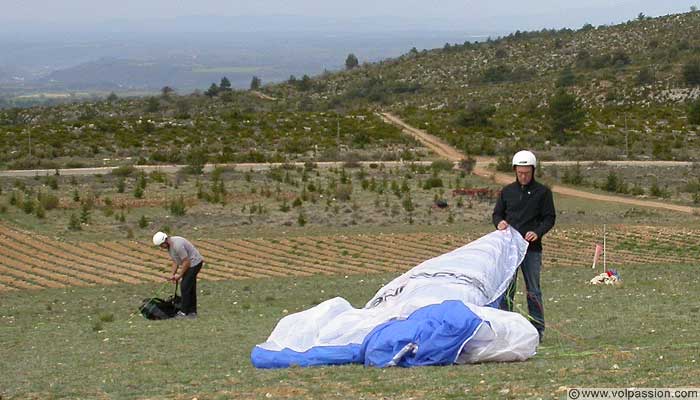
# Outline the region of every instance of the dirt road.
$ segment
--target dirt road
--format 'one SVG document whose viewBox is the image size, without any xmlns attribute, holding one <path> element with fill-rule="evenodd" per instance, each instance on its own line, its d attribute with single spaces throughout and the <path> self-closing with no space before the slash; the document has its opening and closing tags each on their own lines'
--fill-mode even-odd
<svg viewBox="0 0 700 400">
<path fill-rule="evenodd" d="M 697 213 L 700 209 L 693 207 L 678 205 L 656 201 L 650 201 L 625 197 L 601 194 L 597 194 L 559 185 L 553 185 L 551 188 L 554 193 L 597 201 L 602 201 L 623 204 L 640 207 L 646 207 L 669 210 L 691 214 Z M 400 128 L 442 157 L 454 161 L 458 161 L 467 157 L 463 153 L 436 137 L 406 123 L 396 116 L 390 113 L 379 113 L 378 115 L 385 121 Z M 499 173 L 489 168 L 489 165 L 495 163 L 495 158 L 477 157 L 477 162 L 472 173 L 476 175 L 488 178 L 499 184 L 505 184 L 513 182 L 514 178 L 512 174 Z M 644 162 L 624 162 L 628 165 L 643 165 Z M 670 165 L 676 165 L 671 162 L 666 162 Z"/>
<path fill-rule="evenodd" d="M 39 177 L 55 175 L 57 171 L 59 176 L 73 176 L 107 174 L 119 167 L 113 166 L 107 167 L 90 167 L 82 168 L 52 169 L 14 170 L 0 170 L 0 177 Z M 240 171 L 266 171 L 274 168 L 285 167 L 291 165 L 297 167 L 305 167 L 306 163 L 300 162 L 289 162 L 287 163 L 237 163 L 215 164 L 206 164 L 203 168 L 203 172 L 210 172 L 219 167 Z M 148 173 L 156 171 L 166 173 L 176 173 L 188 166 L 184 164 L 174 165 L 173 163 L 168 165 L 133 165 L 136 170 Z M 383 165 L 390 168 L 405 165 L 407 162 L 399 161 L 361 161 L 357 164 L 370 168 L 372 164 Z M 313 163 L 319 168 L 341 168 L 346 162 L 338 161 L 330 161 Z M 430 165 L 431 161 L 414 161 L 410 164 L 426 165 Z"/>
<path fill-rule="evenodd" d="M 251 94 L 264 100 L 276 101 L 277 99 L 277 98 L 270 96 L 261 92 L 255 90 L 251 90 Z"/>
</svg>

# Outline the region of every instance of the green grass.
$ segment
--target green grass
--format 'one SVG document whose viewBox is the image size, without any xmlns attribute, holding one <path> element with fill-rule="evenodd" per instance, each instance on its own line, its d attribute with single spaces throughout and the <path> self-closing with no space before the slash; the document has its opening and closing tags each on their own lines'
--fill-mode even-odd
<svg viewBox="0 0 700 400">
<path fill-rule="evenodd" d="M 233 282 L 199 282 L 200 318 L 194 321 L 147 321 L 138 315 L 132 316 L 143 298 L 157 293 L 166 296 L 171 288 L 154 285 L 98 287 L 1 294 L 0 345 L 3 349 L 2 370 L 13 372 L 0 375 L 0 397 L 5 398 L 154 398 L 158 399 L 297 398 L 302 399 L 335 398 L 421 398 L 432 399 L 469 398 L 565 398 L 565 387 L 645 387 L 692 386 L 700 380 L 697 353 L 700 333 L 695 329 L 700 303 L 695 294 L 699 279 L 696 266 L 643 266 L 620 269 L 624 284 L 620 287 L 595 287 L 586 283 L 594 274 L 588 269 L 544 269 L 542 280 L 548 326 L 545 341 L 536 356 L 526 362 L 404 369 L 373 369 L 356 365 L 305 369 L 255 370 L 248 359 L 252 346 L 265 340 L 281 316 L 308 308 L 333 296 L 343 296 L 358 308 L 395 275 L 348 276 L 253 280 Z M 520 292 L 516 298 L 523 309 L 524 296 Z"/>
</svg>

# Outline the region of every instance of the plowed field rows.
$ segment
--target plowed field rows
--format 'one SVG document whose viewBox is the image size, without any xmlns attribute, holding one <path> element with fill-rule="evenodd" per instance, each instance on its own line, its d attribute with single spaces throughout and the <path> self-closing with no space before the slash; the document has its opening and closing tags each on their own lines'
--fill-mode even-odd
<svg viewBox="0 0 700 400">
<path fill-rule="evenodd" d="M 362 274 L 386 272 L 403 272 L 425 260 L 461 246 L 477 238 L 475 234 L 463 236 L 452 234 L 417 233 L 413 234 L 387 234 L 339 235 L 320 237 L 297 237 L 272 239 L 194 240 L 207 262 L 199 277 L 205 280 L 218 280 L 342 274 Z M 67 243 L 0 225 L 0 291 L 131 283 L 160 282 L 170 271 L 170 262 L 166 253 L 150 245 L 150 241 L 123 241 L 88 243 Z M 620 227 L 609 227 L 607 237 L 607 261 L 609 267 L 617 268 L 642 264 L 696 264 L 700 258 L 700 230 L 648 227 Z M 602 243 L 602 230 L 555 229 L 545 237 L 544 268 L 561 267 L 590 268 L 595 243 Z"/>
</svg>

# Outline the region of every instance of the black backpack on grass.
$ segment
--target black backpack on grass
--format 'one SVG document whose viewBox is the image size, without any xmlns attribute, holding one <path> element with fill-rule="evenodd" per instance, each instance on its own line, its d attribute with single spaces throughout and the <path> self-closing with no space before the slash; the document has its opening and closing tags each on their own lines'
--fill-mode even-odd
<svg viewBox="0 0 700 400">
<path fill-rule="evenodd" d="M 181 297 L 177 295 L 177 284 L 175 290 L 175 294 L 164 300 L 156 297 L 144 299 L 139 309 L 140 312 L 143 317 L 150 320 L 160 320 L 173 318 L 181 308 Z"/>
</svg>

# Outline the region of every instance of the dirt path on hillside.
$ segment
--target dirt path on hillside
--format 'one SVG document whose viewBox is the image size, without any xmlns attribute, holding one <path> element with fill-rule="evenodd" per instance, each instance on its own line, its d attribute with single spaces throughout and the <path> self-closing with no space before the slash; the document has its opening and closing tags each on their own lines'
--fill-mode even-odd
<svg viewBox="0 0 700 400">
<path fill-rule="evenodd" d="M 551 188 L 553 192 L 558 194 L 598 201 L 602 201 L 637 206 L 669 210 L 692 214 L 698 212 L 697 208 L 655 201 L 650 201 L 603 194 L 597 194 L 554 184 Z M 467 157 L 463 153 L 431 134 L 410 125 L 391 113 L 377 113 L 383 120 L 402 129 L 439 155 L 452 161 L 458 161 Z M 475 175 L 491 179 L 495 182 L 501 184 L 507 184 L 514 181 L 513 175 L 502 173 L 489 169 L 489 165 L 495 163 L 495 158 L 487 157 L 477 157 L 477 162 L 473 171 Z M 645 162 L 638 162 L 640 166 Z"/>
<path fill-rule="evenodd" d="M 270 96 L 261 92 L 254 90 L 249 91 L 255 96 L 265 100 L 276 101 L 277 99 L 277 98 Z"/>
</svg>

